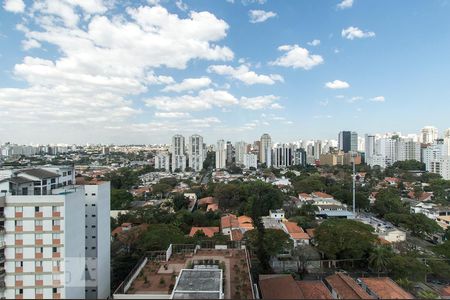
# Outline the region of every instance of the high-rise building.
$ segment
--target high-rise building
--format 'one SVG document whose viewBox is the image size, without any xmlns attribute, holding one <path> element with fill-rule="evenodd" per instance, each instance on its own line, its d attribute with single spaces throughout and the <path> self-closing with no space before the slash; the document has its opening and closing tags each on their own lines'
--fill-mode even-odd
<svg viewBox="0 0 450 300">
<path fill-rule="evenodd" d="M 217 142 L 217 146 L 215 156 L 216 169 L 222 169 L 226 168 L 226 156 L 227 158 L 226 144 L 224 140 L 220 140 Z"/>
<path fill-rule="evenodd" d="M 437 164 L 444 155 L 444 145 L 443 140 L 437 140 L 432 144 L 427 146 L 426 148 L 422 149 L 422 162 L 425 163 L 426 169 L 429 172 L 435 173 L 435 172 L 439 174 L 439 171 L 433 171 L 433 167 L 436 162 Z"/>
<path fill-rule="evenodd" d="M 302 148 L 298 148 L 300 149 L 296 149 L 294 153 L 294 165 L 305 166 L 307 165 L 307 156 L 306 151 Z"/>
<path fill-rule="evenodd" d="M 246 169 L 255 168 L 256 170 L 257 166 L 257 155 L 253 154 L 249 154 L 245 153 L 243 155 L 243 162 L 242 164 Z"/>
<path fill-rule="evenodd" d="M 355 152 L 358 151 L 358 134 L 355 132 L 345 131 L 341 131 L 338 136 L 338 149 L 344 152 L 345 153 L 347 153 L 351 151 Z"/>
<path fill-rule="evenodd" d="M 203 137 L 199 135 L 193 135 L 189 137 L 188 149 L 189 161 L 189 167 L 193 170 L 197 172 L 201 171 L 203 168 L 203 163 L 206 157 L 205 149 L 204 148 Z"/>
<path fill-rule="evenodd" d="M 318 140 L 314 141 L 314 156 L 315 160 L 319 160 L 320 158 L 321 153 L 322 155 L 322 142 L 323 141 Z"/>
<path fill-rule="evenodd" d="M 421 150 L 420 143 L 407 139 L 401 139 L 399 140 L 398 141 L 398 153 L 397 157 L 398 161 L 402 161 L 411 160 L 421 161 Z"/>
<path fill-rule="evenodd" d="M 232 143 L 229 141 L 227 141 L 226 148 L 226 165 L 229 166 L 233 164 L 234 155 L 234 151 Z"/>
<path fill-rule="evenodd" d="M 294 145 L 290 144 L 282 144 L 280 145 L 275 145 L 273 148 L 273 158 L 272 165 L 276 168 L 281 168 L 288 167 L 294 165 L 294 155 L 295 149 Z"/>
<path fill-rule="evenodd" d="M 444 151 L 443 155 L 446 156 L 450 156 L 450 128 L 446 130 L 445 129 L 444 136 Z"/>
<path fill-rule="evenodd" d="M 272 166 L 272 161 L 271 157 L 272 153 L 272 142 L 271 138 L 269 134 L 264 134 L 261 136 L 260 145 L 260 152 L 259 150 L 260 158 L 260 163 L 265 164 L 266 164 L 267 168 Z"/>
<path fill-rule="evenodd" d="M 172 139 L 171 151 L 172 163 L 172 172 L 181 171 L 185 171 L 186 167 L 185 143 L 185 138 L 181 135 L 175 135 Z"/>
<path fill-rule="evenodd" d="M 0 294 L 1 298 L 20 299 L 108 298 L 110 292 L 110 277 L 104 274 L 110 274 L 110 182 L 98 182 L 87 185 L 75 185 L 75 175 L 73 167 L 58 166 L 27 169 L 0 170 L 1 175 L 4 179 L 0 181 L 0 211 L 4 230 L 1 234 L 0 255 L 3 273 L 0 278 L 3 282 Z"/>
<path fill-rule="evenodd" d="M 421 142 L 426 144 L 430 144 L 434 142 L 437 138 L 438 140 L 438 131 L 436 127 L 430 126 L 425 126 L 421 131 Z"/>
<path fill-rule="evenodd" d="M 170 170 L 170 157 L 168 153 L 162 152 L 160 153 L 158 153 L 155 157 L 155 169 L 160 170 L 160 169 L 164 169 L 167 172 L 171 171 Z"/>
<path fill-rule="evenodd" d="M 235 143 L 235 156 L 236 164 L 240 164 L 240 165 L 244 164 L 244 154 L 248 153 L 247 146 L 248 146 L 246 142 L 244 141 L 240 141 Z"/>
<path fill-rule="evenodd" d="M 375 143 L 375 136 L 373 135 L 366 134 L 365 137 L 365 156 L 366 162 L 369 162 L 374 155 L 376 154 Z"/>
</svg>

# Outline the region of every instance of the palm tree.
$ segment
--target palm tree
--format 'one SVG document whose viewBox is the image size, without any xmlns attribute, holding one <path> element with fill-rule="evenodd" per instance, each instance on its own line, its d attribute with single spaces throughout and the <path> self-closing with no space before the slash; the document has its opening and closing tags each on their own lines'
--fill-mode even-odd
<svg viewBox="0 0 450 300">
<path fill-rule="evenodd" d="M 381 272 L 386 271 L 389 263 L 389 259 L 392 257 L 393 253 L 391 248 L 389 247 L 383 246 L 379 246 L 375 248 L 374 248 L 371 253 L 368 260 L 369 264 L 369 268 L 370 268 L 375 271 L 379 274 Z"/>
</svg>

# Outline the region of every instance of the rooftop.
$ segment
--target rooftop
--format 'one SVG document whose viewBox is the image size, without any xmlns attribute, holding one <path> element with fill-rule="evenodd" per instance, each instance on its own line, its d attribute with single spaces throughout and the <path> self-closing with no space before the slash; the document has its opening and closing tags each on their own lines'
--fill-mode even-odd
<svg viewBox="0 0 450 300">
<path fill-rule="evenodd" d="M 18 174 L 20 174 L 24 173 L 30 176 L 35 177 L 41 179 L 52 178 L 59 177 L 60 175 L 53 172 L 48 171 L 43 169 L 39 169 L 37 168 L 35 169 L 30 169 L 20 170 L 19 169 Z"/>
<path fill-rule="evenodd" d="M 172 294 L 172 299 L 219 299 L 223 298 L 222 283 L 222 270 L 218 268 L 216 269 L 210 269 L 207 268 L 203 269 L 182 269 L 179 275 Z"/>
<path fill-rule="evenodd" d="M 371 292 L 377 295 L 379 299 L 413 299 L 414 297 L 409 293 L 404 290 L 396 283 L 391 279 L 387 277 L 379 277 L 377 278 L 362 278 L 358 279 L 365 285 L 366 285 Z"/>
<path fill-rule="evenodd" d="M 336 274 L 329 276 L 325 278 L 326 282 L 338 295 L 339 299 L 374 299 L 365 291 L 349 276 L 342 273 L 336 273 Z"/>
<path fill-rule="evenodd" d="M 261 292 L 262 299 L 302 299 L 303 295 L 300 289 L 294 279 L 290 274 L 276 274 L 272 275 L 259 275 L 259 284 Z"/>
<path fill-rule="evenodd" d="M 333 299 L 333 298 L 330 292 L 322 281 L 297 281 L 297 284 L 301 291 L 303 295 L 303 299 Z"/>
</svg>

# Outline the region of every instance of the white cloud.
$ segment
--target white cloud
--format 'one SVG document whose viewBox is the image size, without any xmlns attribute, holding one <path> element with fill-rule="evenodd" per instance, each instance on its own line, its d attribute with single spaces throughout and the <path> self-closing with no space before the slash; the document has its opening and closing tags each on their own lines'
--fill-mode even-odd
<svg viewBox="0 0 450 300">
<path fill-rule="evenodd" d="M 297 45 L 285 45 L 278 47 L 278 50 L 285 52 L 282 56 L 278 58 L 274 61 L 269 63 L 272 65 L 283 66 L 283 67 L 302 68 L 306 70 L 312 69 L 314 67 L 323 63 L 324 61 L 320 55 L 316 55 L 310 54 L 308 50 Z"/>
<path fill-rule="evenodd" d="M 227 61 L 233 58 L 235 54 L 227 47 L 216 44 L 226 37 L 229 26 L 226 22 L 207 12 L 191 12 L 188 17 L 183 18 L 169 12 L 160 6 L 129 8 L 122 14 L 115 14 L 112 9 L 107 15 L 100 15 L 109 8 L 101 1 L 63 0 L 35 1 L 23 24 L 18 26 L 26 36 L 22 46 L 28 50 L 41 44 L 43 48 L 48 45 L 56 49 L 54 59 L 27 56 L 19 63 L 14 66 L 13 75 L 27 84 L 25 88 L 0 88 L 0 112 L 8 118 L 0 118 L 0 127 L 12 129 L 21 125 L 20 134 L 30 139 L 34 137 L 33 130 L 38 123 L 44 133 L 58 123 L 58 128 L 65 129 L 72 133 L 82 127 L 80 135 L 86 135 L 86 126 L 98 133 L 104 128 L 129 128 L 125 125 L 131 117 L 143 112 L 130 98 L 135 99 L 155 85 L 171 85 L 175 83 L 172 77 L 155 73 L 159 68 L 170 69 L 185 69 L 191 60 Z M 238 100 L 226 92 L 207 90 L 201 92 L 200 105 L 219 106 L 237 104 Z M 177 110 L 171 108 L 165 111 L 186 111 L 184 106 Z M 81 127 L 66 125 L 77 124 Z M 34 25 L 27 29 L 28 24 Z"/>
<path fill-rule="evenodd" d="M 180 10 L 185 11 L 189 10 L 188 9 L 187 3 L 186 5 L 182 0 L 178 0 L 176 1 L 176 5 Z"/>
<path fill-rule="evenodd" d="M 347 100 L 347 102 L 352 103 L 354 103 L 363 99 L 364 98 L 359 96 L 355 96 L 350 98 Z"/>
<path fill-rule="evenodd" d="M 167 92 L 179 92 L 196 90 L 208 87 L 212 82 L 209 77 L 201 77 L 199 78 L 189 78 L 185 79 L 180 83 L 172 84 L 165 87 L 162 91 Z"/>
<path fill-rule="evenodd" d="M 342 2 L 341 2 L 336 6 L 340 9 L 344 9 L 351 8 L 353 6 L 354 2 L 354 0 L 342 0 Z"/>
<path fill-rule="evenodd" d="M 311 46 L 316 46 L 320 45 L 321 41 L 317 39 L 314 39 L 313 41 L 306 43 Z"/>
<path fill-rule="evenodd" d="M 22 48 L 26 51 L 35 48 L 40 48 L 41 46 L 41 44 L 35 40 L 33 39 L 22 40 Z"/>
<path fill-rule="evenodd" d="M 248 85 L 259 84 L 263 84 L 272 85 L 276 83 L 276 81 L 283 82 L 284 78 L 280 75 L 276 74 L 264 75 L 260 75 L 250 70 L 247 65 L 241 65 L 236 68 L 231 67 L 233 66 L 223 65 L 213 65 L 208 67 L 207 71 L 211 73 L 215 73 L 221 75 L 225 75 L 241 81 Z"/>
<path fill-rule="evenodd" d="M 251 110 L 258 110 L 270 107 L 275 104 L 277 104 L 273 102 L 278 101 L 279 97 L 272 95 L 267 95 L 265 96 L 261 96 L 248 98 L 246 97 L 242 97 L 240 101 L 240 104 L 243 108 Z M 283 108 L 279 104 L 271 108 Z"/>
<path fill-rule="evenodd" d="M 190 114 L 185 112 L 155 112 L 155 117 L 162 118 L 185 118 L 190 117 Z"/>
<path fill-rule="evenodd" d="M 264 22 L 270 18 L 276 17 L 277 15 L 277 14 L 271 11 L 257 10 L 250 10 L 249 13 L 250 23 L 257 23 Z"/>
<path fill-rule="evenodd" d="M 367 31 L 365 32 L 357 27 L 356 27 L 351 26 L 347 28 L 342 30 L 341 35 L 345 38 L 351 40 L 365 38 L 375 37 L 375 33 L 370 31 Z"/>
<path fill-rule="evenodd" d="M 335 80 L 331 82 L 327 82 L 325 85 L 326 88 L 333 89 L 346 89 L 350 87 L 350 83 L 349 85 L 347 82 L 339 80 Z"/>
<path fill-rule="evenodd" d="M 25 4 L 23 0 L 5 0 L 4 3 L 3 8 L 7 11 L 15 13 L 21 13 L 25 11 Z"/>
<path fill-rule="evenodd" d="M 211 109 L 214 107 L 223 107 L 238 104 L 238 99 L 226 91 L 208 89 L 200 91 L 197 95 L 185 95 L 173 97 L 163 96 L 158 96 L 145 100 L 146 106 L 155 108 L 162 111 L 199 111 Z"/>
<path fill-rule="evenodd" d="M 378 97 L 371 98 L 370 101 L 377 102 L 385 102 L 385 97 L 383 96 L 376 96 Z"/>
</svg>

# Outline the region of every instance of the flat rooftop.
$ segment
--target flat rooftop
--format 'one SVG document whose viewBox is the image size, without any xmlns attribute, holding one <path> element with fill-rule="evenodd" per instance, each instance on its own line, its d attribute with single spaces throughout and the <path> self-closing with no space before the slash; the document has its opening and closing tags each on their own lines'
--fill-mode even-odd
<svg viewBox="0 0 450 300">
<path fill-rule="evenodd" d="M 181 270 L 172 295 L 173 299 L 222 299 L 222 269 L 200 268 L 196 268 L 194 269 L 185 269 Z"/>
</svg>

